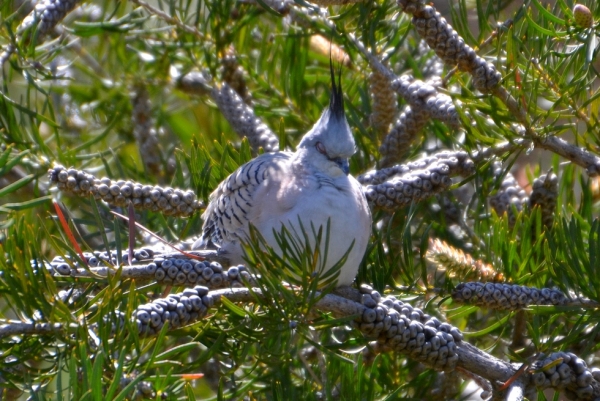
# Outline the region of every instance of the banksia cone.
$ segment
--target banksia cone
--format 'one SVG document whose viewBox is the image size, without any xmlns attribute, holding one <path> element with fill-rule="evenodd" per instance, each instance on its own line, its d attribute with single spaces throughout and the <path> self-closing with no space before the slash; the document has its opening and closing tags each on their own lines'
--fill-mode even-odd
<svg viewBox="0 0 600 401">
<path fill-rule="evenodd" d="M 522 211 L 524 205 L 529 201 L 525 191 L 520 186 L 513 175 L 509 171 L 504 177 L 504 178 L 497 193 L 489 198 L 490 205 L 496 212 L 500 216 L 507 214 L 510 227 L 514 226 L 516 219 L 515 210 L 518 212 Z M 494 175 L 498 177 L 501 175 L 503 171 L 500 163 L 496 163 L 494 166 Z"/>
<path fill-rule="evenodd" d="M 462 279 L 469 277 L 473 277 L 476 279 L 486 281 L 499 281 L 503 280 L 503 275 L 495 270 L 493 266 L 482 261 L 474 259 L 471 255 L 466 254 L 462 251 L 453 247 L 438 239 L 430 239 L 429 246 L 426 255 L 427 259 L 437 264 L 440 268 L 444 268 L 451 277 L 459 277 Z"/>
<path fill-rule="evenodd" d="M 460 128 L 460 122 L 458 113 L 450 97 L 437 91 L 436 86 L 439 80 L 433 80 L 429 82 L 423 82 L 408 75 L 404 75 L 392 81 L 391 88 L 405 99 L 409 104 L 402 113 L 380 147 L 381 158 L 380 165 L 385 167 L 399 161 L 430 118 L 438 119 L 453 128 Z"/>
<path fill-rule="evenodd" d="M 428 116 L 421 113 L 415 113 L 411 107 L 407 105 L 394 124 L 388 135 L 384 139 L 379 149 L 381 156 L 380 165 L 385 167 L 393 164 L 401 160 L 426 124 L 428 120 Z"/>
<path fill-rule="evenodd" d="M 170 328 L 175 329 L 202 320 L 212 308 L 220 302 L 220 296 L 211 293 L 209 288 L 201 285 L 197 285 L 192 288 L 188 288 L 180 293 L 170 294 L 164 298 L 154 300 L 144 305 L 140 306 L 132 313 L 140 335 L 156 335 L 167 322 Z M 244 266 L 232 267 L 225 273 L 218 263 L 199 262 L 195 261 L 195 265 L 188 269 L 187 275 L 188 279 L 192 274 L 198 276 L 198 282 L 205 281 L 202 277 L 202 272 L 213 271 L 215 276 L 224 274 L 230 281 L 213 287 L 241 287 L 240 278 L 250 278 L 249 274 Z M 190 261 L 185 261 L 179 267 L 183 268 Z M 165 259 L 161 262 L 163 267 L 169 259 Z M 175 268 L 174 264 L 168 268 Z"/>
<path fill-rule="evenodd" d="M 373 69 L 369 77 L 369 90 L 372 101 L 372 113 L 370 117 L 370 122 L 373 128 L 380 133 L 387 134 L 392 123 L 398 111 L 397 95 L 391 87 L 391 83 L 389 79 L 382 74 L 377 69 Z"/>
<path fill-rule="evenodd" d="M 151 382 L 145 381 L 140 381 L 134 386 L 135 390 L 132 395 L 131 399 L 135 400 L 154 399 L 156 398 L 156 392 L 155 392 Z M 125 375 L 120 379 L 119 384 L 119 391 L 121 391 L 127 387 L 135 378 L 135 375 Z M 162 392 L 161 394 L 167 394 Z"/>
<path fill-rule="evenodd" d="M 414 16 L 412 22 L 419 34 L 443 61 L 447 65 L 451 67 L 457 66 L 459 70 L 467 72 L 472 75 L 474 87 L 483 93 L 488 93 L 498 86 L 502 77 L 493 64 L 486 62 L 483 58 L 479 57 L 471 47 L 464 43 L 463 39 L 441 15 L 434 7 L 425 4 L 419 0 L 397 0 L 399 7 L 405 12 Z"/>
<path fill-rule="evenodd" d="M 153 275 L 157 283 L 191 286 L 196 285 L 202 285 L 214 289 L 226 287 L 242 287 L 242 278 L 250 281 L 250 275 L 244 265 L 233 266 L 226 270 L 217 262 L 198 261 L 182 257 L 159 257 L 154 258 L 153 262 L 145 266 L 146 272 Z"/>
<path fill-rule="evenodd" d="M 406 172 L 396 175 L 392 172 L 396 170 L 400 172 L 406 170 L 401 166 L 396 166 L 386 170 L 381 174 L 374 172 L 358 178 L 362 182 L 380 182 L 377 184 L 366 185 L 363 190 L 368 201 L 372 207 L 379 207 L 390 210 L 395 208 L 408 206 L 413 202 L 419 202 L 447 189 L 452 185 L 452 175 L 469 175 L 475 165 L 465 152 L 441 152 L 431 157 L 424 158 L 425 162 L 415 165 Z M 382 177 L 392 177 L 385 181 L 381 182 Z"/>
<path fill-rule="evenodd" d="M 83 259 L 87 267 L 93 268 L 108 265 L 117 265 L 117 250 L 113 250 L 110 252 L 104 251 L 84 252 L 82 253 Z M 84 268 L 80 266 L 77 260 L 70 259 L 69 257 L 56 256 L 49 264 L 55 273 L 62 275 L 70 275 L 73 269 Z M 155 257 L 155 251 L 150 247 L 145 247 L 143 248 L 134 250 L 133 255 L 132 263 L 138 263 L 150 261 Z M 121 252 L 121 260 L 126 261 L 128 260 L 128 252 Z"/>
<path fill-rule="evenodd" d="M 389 180 L 394 177 L 403 175 L 408 173 L 430 168 L 439 163 L 443 163 L 447 165 L 447 170 L 444 170 L 444 174 L 468 176 L 474 172 L 474 164 L 467 153 L 463 151 L 442 151 L 433 155 L 390 167 L 377 170 L 372 170 L 356 178 L 362 185 L 377 185 Z"/>
<path fill-rule="evenodd" d="M 435 194 L 448 189 L 452 184 L 452 180 L 447 172 L 447 167 L 444 163 L 439 163 L 426 170 L 419 170 L 397 177 L 395 177 L 383 183 L 376 185 L 370 185 L 365 188 L 365 193 L 367 200 L 371 205 L 390 210 L 400 207 L 405 207 L 414 202 L 418 202 L 427 199 Z"/>
<path fill-rule="evenodd" d="M 443 213 L 445 221 L 451 225 L 455 225 L 460 223 L 463 219 L 463 211 L 464 207 L 461 203 L 450 198 L 447 193 L 443 193 L 437 196 L 439 206 L 441 213 Z"/>
<path fill-rule="evenodd" d="M 20 33 L 29 28 L 38 22 L 37 31 L 38 38 L 41 38 L 53 29 L 59 22 L 63 20 L 66 15 L 74 9 L 78 2 L 78 0 L 44 0 L 35 5 L 34 10 L 25 18 L 17 29 L 16 31 Z"/>
<path fill-rule="evenodd" d="M 205 317 L 209 310 L 213 308 L 216 304 L 220 302 L 220 297 L 211 295 L 207 287 L 199 286 L 186 289 L 183 292 L 169 295 L 165 298 L 158 299 L 146 304 L 140 306 L 132 313 L 140 335 L 155 335 L 161 330 L 164 324 L 168 323 L 170 328 L 175 329 L 188 324 L 194 323 Z"/>
<path fill-rule="evenodd" d="M 330 40 L 319 34 L 311 35 L 309 45 L 311 50 L 322 55 L 326 57 L 331 57 L 332 61 L 337 65 L 343 65 L 348 68 L 351 68 L 352 65 L 351 60 L 347 53 L 338 45 L 330 41 Z"/>
<path fill-rule="evenodd" d="M 148 247 L 134 251 L 132 260 L 129 267 L 129 256 L 127 252 L 122 252 L 120 259 L 127 265 L 122 268 L 122 277 L 137 280 L 150 280 L 163 284 L 192 287 L 196 285 L 203 285 L 212 290 L 222 288 L 242 287 L 244 281 L 252 283 L 254 279 L 244 265 L 234 266 L 225 269 L 217 262 L 200 261 L 186 255 L 169 253 L 165 254 L 164 250 Z M 66 276 L 76 276 L 87 273 L 85 269 L 89 269 L 96 274 L 103 276 L 110 274 L 111 270 L 105 270 L 106 266 L 117 266 L 117 250 L 108 251 L 83 252 L 82 256 L 85 266 L 81 266 L 78 261 L 67 257 L 57 256 L 48 264 L 55 275 Z"/>
<path fill-rule="evenodd" d="M 240 66 L 236 55 L 233 48 L 230 47 L 221 61 L 222 67 L 221 71 L 222 75 L 222 80 L 228 84 L 231 88 L 235 90 L 242 99 L 247 103 L 250 99 L 246 82 L 244 69 Z"/>
<path fill-rule="evenodd" d="M 198 201 L 195 194 L 191 190 L 184 191 L 177 189 L 146 185 L 122 180 L 114 181 L 108 178 L 99 179 L 94 176 L 83 171 L 72 169 L 67 169 L 62 166 L 58 165 L 49 170 L 49 177 L 51 182 L 56 184 L 59 190 L 85 197 L 93 195 L 95 199 L 104 201 L 114 206 L 125 207 L 131 202 L 135 208 L 148 210 L 178 217 L 188 217 L 201 208 L 202 204 Z"/>
<path fill-rule="evenodd" d="M 545 174 L 534 180 L 532 188 L 533 188 L 529 198 L 529 203 L 531 208 L 538 206 L 541 210 L 542 220 L 543 224 L 547 227 L 553 226 L 554 216 L 556 208 L 556 204 L 558 193 L 558 178 L 554 173 L 550 172 Z"/>
<path fill-rule="evenodd" d="M 593 25 L 594 19 L 593 21 L 593 16 L 589 8 L 584 5 L 580 4 L 576 4 L 573 9 L 573 14 L 576 25 L 582 28 L 591 28 Z"/>
<path fill-rule="evenodd" d="M 214 88 L 211 93 L 212 97 L 215 101 L 219 108 L 234 130 L 240 137 L 247 137 L 253 149 L 257 151 L 261 146 L 267 152 L 273 152 L 279 150 L 279 142 L 278 138 L 255 114 L 252 108 L 245 104 L 240 95 L 225 82 L 220 88 Z"/>
<path fill-rule="evenodd" d="M 368 338 L 377 339 L 370 343 L 370 351 L 377 353 L 392 350 L 408 355 L 413 359 L 440 370 L 453 370 L 458 362 L 457 347 L 462 343 L 463 335 L 457 328 L 425 313 L 421 310 L 399 300 L 392 296 L 383 297 L 369 286 L 364 285 L 359 289 L 362 294 L 361 302 L 365 307 L 364 311 L 354 321 L 357 328 Z"/>
<path fill-rule="evenodd" d="M 567 352 L 556 352 L 547 356 L 543 356 L 531 366 L 530 371 L 532 374 L 531 381 L 540 391 L 549 388 L 565 392 L 567 400 L 593 400 L 597 398 L 600 391 L 600 369 L 596 368 L 588 368 L 586 362 L 573 353 Z"/>
<path fill-rule="evenodd" d="M 210 78 L 203 73 L 198 71 L 191 71 L 187 73 L 176 78 L 176 85 L 177 89 L 189 94 L 196 95 L 207 95 L 211 93 L 212 87 L 210 84 Z"/>
<path fill-rule="evenodd" d="M 438 92 L 437 88 L 441 82 L 440 78 L 424 82 L 407 75 L 403 75 L 393 81 L 391 87 L 399 94 L 408 101 L 414 111 L 419 113 L 419 118 L 424 119 L 428 117 L 436 119 L 441 121 L 453 128 L 460 128 L 460 122 L 456 108 L 448 95 Z"/>
<path fill-rule="evenodd" d="M 568 302 L 568 298 L 560 290 L 546 288 L 540 289 L 529 287 L 516 285 L 492 283 L 468 282 L 457 285 L 452 293 L 452 297 L 455 302 L 479 306 L 491 309 L 516 311 L 531 305 L 564 305 Z"/>
</svg>

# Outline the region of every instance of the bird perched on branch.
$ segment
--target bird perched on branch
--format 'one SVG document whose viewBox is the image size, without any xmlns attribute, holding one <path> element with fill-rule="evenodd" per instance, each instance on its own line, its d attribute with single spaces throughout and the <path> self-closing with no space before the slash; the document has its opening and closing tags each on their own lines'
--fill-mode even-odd
<svg viewBox="0 0 600 401">
<path fill-rule="evenodd" d="M 219 256 L 234 264 L 243 263 L 242 242 L 248 239 L 251 224 L 259 231 L 270 247 L 281 253 L 274 232 L 280 232 L 283 224 L 291 232 L 301 233 L 300 222 L 306 232 L 330 225 L 329 245 L 325 266 L 320 267 L 326 271 L 338 262 L 350 250 L 337 278 L 337 285 L 348 285 L 353 282 L 366 249 L 371 230 L 371 214 L 360 184 L 349 173 L 348 158 L 355 153 L 355 143 L 345 116 L 340 76 L 337 85 L 333 68 L 331 64 L 331 92 L 330 103 L 312 129 L 305 134 L 295 152 L 278 152 L 264 154 L 245 164 L 223 181 L 211 195 L 210 202 L 203 216 L 204 222 L 202 237 L 193 245 L 194 249 L 217 247 Z"/>
</svg>

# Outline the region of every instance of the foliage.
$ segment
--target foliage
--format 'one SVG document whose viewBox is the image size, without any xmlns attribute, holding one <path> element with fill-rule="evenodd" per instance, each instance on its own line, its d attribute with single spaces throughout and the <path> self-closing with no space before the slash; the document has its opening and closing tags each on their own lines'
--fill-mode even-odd
<svg viewBox="0 0 600 401">
<path fill-rule="evenodd" d="M 129 317 L 134 308 L 166 291 L 158 284 L 139 286 L 118 276 L 100 279 L 53 278 L 43 263 L 58 255 L 78 257 L 54 215 L 51 199 L 57 199 L 64 205 L 83 251 L 127 248 L 127 226 L 110 214 L 108 205 L 85 198 L 68 197 L 50 187 L 45 174 L 53 162 L 113 178 L 192 189 L 205 201 L 218 183 L 253 156 L 247 140 L 240 141 L 208 95 L 192 96 L 176 88 L 177 77 L 190 71 L 207 71 L 217 83 L 223 78 L 223 57 L 232 50 L 236 56 L 255 112 L 279 137 L 281 149 L 294 147 L 327 105 L 329 93 L 329 52 L 311 46 L 311 37 L 318 34 L 343 47 L 352 64 L 342 71 L 347 115 L 357 142 L 357 152 L 350 162 L 355 176 L 377 165 L 382 137 L 369 124 L 370 106 L 368 77 L 371 67 L 350 39 L 350 34 L 387 60 L 396 74 L 410 73 L 419 78 L 434 53 L 419 49 L 420 38 L 392 0 L 370 1 L 330 8 L 330 24 L 309 15 L 314 6 L 300 2 L 294 19 L 258 2 L 162 0 L 153 5 L 178 21 L 167 21 L 138 2 L 85 2 L 64 20 L 62 31 L 38 40 L 16 30 L 30 8 L 29 2 L 0 2 L 0 45 L 5 51 L 10 43 L 17 49 L 3 65 L 0 97 L 0 318 L 66 324 L 70 330 L 0 339 L 0 385 L 8 398 L 23 392 L 33 399 L 130 399 L 140 381 L 150 382 L 156 399 L 389 399 L 433 397 L 438 374 L 396 354 L 381 354 L 372 361 L 363 360 L 364 337 L 349 327 L 349 321 L 310 311 L 310 283 L 298 296 L 281 284 L 281 262 L 257 248 L 248 250 L 263 276 L 261 285 L 273 298 L 250 305 L 223 304 L 210 318 L 176 331 L 163 330 L 157 338 L 140 338 L 126 317 L 124 330 L 112 331 L 122 315 Z M 517 147 L 499 156 L 507 172 L 512 166 L 530 181 L 551 166 L 560 179 L 554 226 L 544 227 L 539 209 L 520 211 L 513 226 L 489 209 L 487 199 L 501 187 L 489 160 L 478 163 L 476 173 L 455 186 L 463 223 L 453 225 L 435 198 L 391 213 L 375 211 L 372 239 L 357 279 L 381 291 L 390 291 L 464 330 L 467 340 L 490 353 L 521 362 L 535 353 L 569 350 L 596 360 L 600 317 L 595 308 L 539 307 L 527 311 L 526 346 L 510 346 L 517 320 L 513 314 L 456 305 L 445 298 L 460 278 L 444 279 L 424 259 L 429 237 L 437 237 L 491 264 L 514 284 L 559 288 L 600 302 L 600 232 L 597 179 L 549 152 Z M 600 145 L 597 24 L 585 29 L 574 24 L 571 3 L 561 0 L 551 5 L 529 0 L 520 5 L 502 1 L 454 2 L 448 7 L 454 29 L 483 57 L 495 64 L 504 77 L 502 84 L 527 112 L 528 121 L 543 136 L 558 136 L 596 152 Z M 432 120 L 408 152 L 407 162 L 426 150 L 459 149 L 471 152 L 521 138 L 515 115 L 497 98 L 473 92 L 468 73 L 452 73 L 446 85 L 462 118 L 464 133 Z M 158 136 L 159 169 L 150 172 L 135 136 L 134 98 L 141 88 L 149 93 L 145 120 Z M 171 242 L 200 233 L 202 218 L 180 219 L 140 211 L 137 220 Z M 307 255 L 291 249 L 297 275 L 302 276 Z M 87 296 L 59 299 L 59 291 L 76 287 Z M 600 11 L 596 2 L 588 4 L 597 21 Z M 511 17 L 513 24 L 496 26 Z M 483 43 L 497 29 L 497 37 Z M 145 240 L 136 233 L 139 246 Z"/>
</svg>

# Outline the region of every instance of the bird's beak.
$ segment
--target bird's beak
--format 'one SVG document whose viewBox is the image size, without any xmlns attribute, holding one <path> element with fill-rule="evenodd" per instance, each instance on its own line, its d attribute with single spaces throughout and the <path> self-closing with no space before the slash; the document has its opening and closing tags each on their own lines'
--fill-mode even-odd
<svg viewBox="0 0 600 401">
<path fill-rule="evenodd" d="M 345 176 L 349 174 L 349 164 L 348 159 L 342 158 L 336 158 L 335 161 L 343 172 L 344 172 Z"/>
</svg>

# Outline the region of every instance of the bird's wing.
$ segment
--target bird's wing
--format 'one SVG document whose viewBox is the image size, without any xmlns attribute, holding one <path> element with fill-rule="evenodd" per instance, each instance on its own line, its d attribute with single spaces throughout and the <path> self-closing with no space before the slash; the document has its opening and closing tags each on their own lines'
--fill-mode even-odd
<svg viewBox="0 0 600 401">
<path fill-rule="evenodd" d="M 202 238 L 193 248 L 220 246 L 225 243 L 238 240 L 241 235 L 246 234 L 250 215 L 255 207 L 263 207 L 255 197 L 256 191 L 267 179 L 272 171 L 281 167 L 282 163 L 288 163 L 292 153 L 284 152 L 264 154 L 245 164 L 239 168 L 220 184 L 210 197 L 210 202 L 202 217 L 204 221 Z"/>
</svg>

